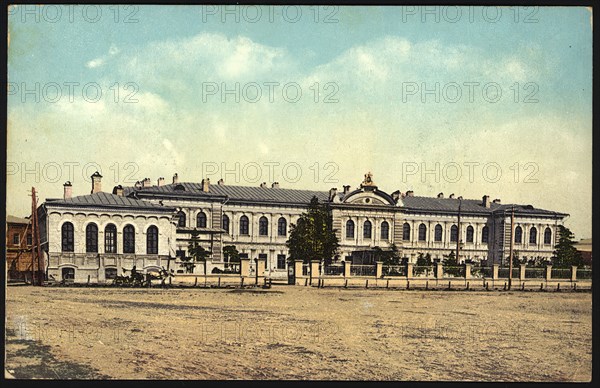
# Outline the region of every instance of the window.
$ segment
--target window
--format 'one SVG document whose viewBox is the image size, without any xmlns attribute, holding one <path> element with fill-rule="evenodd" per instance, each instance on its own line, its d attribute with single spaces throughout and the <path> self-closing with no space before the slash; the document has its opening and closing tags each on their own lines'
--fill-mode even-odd
<svg viewBox="0 0 600 388">
<path fill-rule="evenodd" d="M 287 222 L 285 218 L 284 217 L 280 217 L 278 221 L 278 236 L 286 236 L 287 234 Z"/>
<path fill-rule="evenodd" d="M 355 225 L 353 221 L 352 220 L 348 220 L 346 224 L 346 238 L 354 238 L 354 229 Z"/>
<path fill-rule="evenodd" d="M 62 225 L 62 252 L 74 252 L 74 232 L 73 223 L 67 222 Z"/>
<path fill-rule="evenodd" d="M 389 224 L 387 221 L 383 221 L 381 225 L 381 239 L 384 240 L 388 240 L 389 238 Z"/>
<path fill-rule="evenodd" d="M 551 240 L 552 232 L 550 228 L 548 226 L 545 230 L 544 235 L 544 244 L 551 244 Z"/>
<path fill-rule="evenodd" d="M 537 242 L 537 229 L 534 227 L 533 226 L 530 230 L 529 241 L 530 244 L 536 244 Z"/>
<path fill-rule="evenodd" d="M 418 233 L 418 240 L 421 241 L 426 241 L 426 236 L 427 228 L 425 224 L 421 223 L 419 226 Z"/>
<path fill-rule="evenodd" d="M 229 233 L 229 218 L 228 216 L 224 214 L 222 217 L 222 228 L 226 231 L 224 232 Z"/>
<path fill-rule="evenodd" d="M 466 230 L 466 242 L 473 243 L 474 239 L 474 229 L 473 227 L 469 225 Z"/>
<path fill-rule="evenodd" d="M 482 229 L 482 237 L 481 242 L 484 243 L 488 243 L 489 235 L 489 230 L 488 226 L 484 226 Z"/>
<path fill-rule="evenodd" d="M 450 240 L 452 242 L 457 242 L 458 240 L 458 228 L 456 225 L 452 225 L 451 229 L 451 233 Z"/>
<path fill-rule="evenodd" d="M 19 245 L 20 243 L 20 237 L 18 233 L 14 233 L 16 234 L 13 234 L 13 244 L 15 245 Z"/>
<path fill-rule="evenodd" d="M 61 272 L 62 274 L 62 279 L 65 280 L 74 280 L 75 276 L 75 270 L 74 268 L 64 267 Z"/>
<path fill-rule="evenodd" d="M 435 227 L 435 234 L 434 239 L 436 242 L 440 242 L 442 241 L 443 233 L 443 229 L 441 225 L 439 224 L 438 223 Z"/>
<path fill-rule="evenodd" d="M 408 223 L 404 223 L 403 226 L 403 240 L 406 241 L 410 240 L 410 229 L 411 229 L 409 224 Z"/>
<path fill-rule="evenodd" d="M 105 279 L 107 280 L 111 280 L 116 278 L 117 274 L 117 269 L 115 268 L 106 268 L 105 271 Z"/>
<path fill-rule="evenodd" d="M 135 253 L 135 230 L 133 226 L 132 225 L 128 225 L 124 227 L 123 232 L 123 253 Z"/>
<path fill-rule="evenodd" d="M 268 222 L 267 218 L 263 216 L 259 220 L 259 235 L 262 236 L 267 236 L 268 234 Z"/>
<path fill-rule="evenodd" d="M 372 234 L 372 226 L 371 222 L 367 220 L 367 221 L 364 222 L 363 229 L 363 237 L 367 239 L 370 239 Z"/>
<path fill-rule="evenodd" d="M 147 254 L 158 254 L 158 228 L 153 225 L 148 228 L 146 235 L 147 239 Z"/>
<path fill-rule="evenodd" d="M 31 245 L 33 244 L 32 239 L 32 234 L 27 234 L 27 245 Z"/>
<path fill-rule="evenodd" d="M 105 253 L 117 253 L 117 230 L 115 225 L 111 224 L 110 224 L 105 227 Z"/>
<path fill-rule="evenodd" d="M 519 226 L 518 225 L 515 229 L 514 240 L 514 242 L 518 244 L 522 243 L 522 228 Z"/>
<path fill-rule="evenodd" d="M 205 213 L 204 212 L 200 212 L 197 216 L 197 227 L 200 228 L 206 228 L 207 224 L 207 218 Z"/>
<path fill-rule="evenodd" d="M 177 214 L 178 220 L 178 227 L 186 227 L 186 216 L 184 212 L 183 211 L 179 211 Z"/>
<path fill-rule="evenodd" d="M 278 254 L 277 257 L 277 269 L 285 269 L 286 267 L 286 255 L 284 254 Z"/>
<path fill-rule="evenodd" d="M 248 217 L 244 215 L 240 218 L 239 231 L 240 235 L 248 235 L 249 233 L 249 222 Z"/>
<path fill-rule="evenodd" d="M 96 224 L 91 223 L 86 226 L 86 253 L 98 253 L 98 228 Z"/>
</svg>

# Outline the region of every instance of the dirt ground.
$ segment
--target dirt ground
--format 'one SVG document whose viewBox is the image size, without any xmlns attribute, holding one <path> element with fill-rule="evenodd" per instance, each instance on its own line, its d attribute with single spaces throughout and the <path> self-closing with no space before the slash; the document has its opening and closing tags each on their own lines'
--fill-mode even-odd
<svg viewBox="0 0 600 388">
<path fill-rule="evenodd" d="M 8 287 L 6 306 L 6 369 L 15 378 L 86 379 L 297 379 L 344 380 L 587 381 L 591 379 L 592 298 L 590 293 L 526 292 L 486 292 L 375 290 L 332 288 L 322 289 L 282 285 L 267 289 L 167 289 L 53 288 Z"/>
</svg>

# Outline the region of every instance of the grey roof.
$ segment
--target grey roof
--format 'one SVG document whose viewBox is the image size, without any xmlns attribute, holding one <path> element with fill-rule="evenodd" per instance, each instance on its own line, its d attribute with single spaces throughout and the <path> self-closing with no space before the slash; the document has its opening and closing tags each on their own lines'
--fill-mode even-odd
<svg viewBox="0 0 600 388">
<path fill-rule="evenodd" d="M 183 182 L 178 184 L 169 184 L 161 186 L 154 186 L 137 190 L 131 187 L 124 188 L 124 193 L 128 195 L 133 192 L 143 193 L 171 194 L 184 196 L 191 195 L 201 197 L 211 197 L 220 196 L 227 197 L 231 200 L 282 203 L 299 204 L 308 204 L 314 195 L 321 201 L 326 201 L 328 198 L 328 192 L 317 191 L 262 187 L 238 186 L 211 184 L 209 193 L 201 191 L 202 187 L 200 183 Z M 180 185 L 184 187 L 185 191 L 176 190 L 175 187 Z"/>
<path fill-rule="evenodd" d="M 46 199 L 46 205 L 75 206 L 89 206 L 112 207 L 128 207 L 150 209 L 174 211 L 174 208 L 162 206 L 162 205 L 143 200 L 102 192 L 87 195 L 77 196 L 67 199 Z"/>
<path fill-rule="evenodd" d="M 8 215 L 6 217 L 6 221 L 7 223 L 20 224 L 28 224 L 30 223 L 30 219 L 17 217 L 16 216 Z"/>
</svg>

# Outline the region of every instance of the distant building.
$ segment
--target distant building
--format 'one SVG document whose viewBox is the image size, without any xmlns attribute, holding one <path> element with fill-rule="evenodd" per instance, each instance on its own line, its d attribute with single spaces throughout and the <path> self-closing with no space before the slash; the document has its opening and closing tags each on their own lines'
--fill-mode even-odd
<svg viewBox="0 0 600 388">
<path fill-rule="evenodd" d="M 582 254 L 584 265 L 588 266 L 592 266 L 592 240 L 591 238 L 589 239 L 582 239 L 578 242 L 575 245 L 576 249 Z"/>
<path fill-rule="evenodd" d="M 416 196 L 413 191 L 387 193 L 376 186 L 370 173 L 365 175 L 363 182 L 354 189 L 348 184 L 342 190 L 316 191 L 281 188 L 277 182 L 253 187 L 227 185 L 222 179 L 215 185 L 207 178 L 200 183 L 180 182 L 176 173 L 169 185 L 161 177 L 154 186 L 148 177 L 132 187 L 115 186 L 110 194 L 101 190 L 101 174 L 92 175 L 92 194 L 73 197 L 70 182 L 65 183 L 63 199 L 47 199 L 38 210 L 42 244 L 48 266 L 48 274 L 56 279 L 71 278 L 77 281 L 105 282 L 136 265 L 138 270 L 149 271 L 163 266 L 180 271 L 179 258 L 187 256 L 187 248 L 192 232 L 197 231 L 203 246 L 212 253 L 207 266 L 209 272 L 215 267 L 222 269 L 225 265 L 222 250 L 225 245 L 234 245 L 242 257 L 266 259 L 268 276 L 286 278 L 289 253 L 286 245 L 290 227 L 306 209 L 314 196 L 330 206 L 340 245 L 337 261 L 367 262 L 371 259 L 367 253 L 374 247 L 388 249 L 393 242 L 399 249 L 401 256 L 414 263 L 419 253 L 430 254 L 433 259 L 441 259 L 460 244 L 460 261 L 507 264 L 511 237 L 510 220 L 513 207 L 515 217 L 514 248 L 521 259 L 551 259 L 557 231 L 567 214 L 521 205 L 502 204 L 486 195 L 480 199 L 468 199 L 440 194 L 434 198 Z M 204 266 L 197 266 L 194 273 L 202 273 Z"/>
<path fill-rule="evenodd" d="M 6 221 L 6 269 L 9 280 L 20 280 L 31 279 L 31 269 L 32 261 L 31 256 L 32 236 L 30 220 L 26 218 L 19 218 L 8 214 Z"/>
</svg>

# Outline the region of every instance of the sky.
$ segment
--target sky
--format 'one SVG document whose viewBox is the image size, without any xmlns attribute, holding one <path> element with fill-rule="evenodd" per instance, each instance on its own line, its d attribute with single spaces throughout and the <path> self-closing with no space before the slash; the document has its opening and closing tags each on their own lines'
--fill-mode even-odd
<svg viewBox="0 0 600 388">
<path fill-rule="evenodd" d="M 62 197 L 64 181 L 72 181 L 74 195 L 90 194 L 90 176 L 98 169 L 103 176 L 103 191 L 111 191 L 116 184 L 129 185 L 147 177 L 155 184 L 159 176 L 169 183 L 176 172 L 182 181 L 198 182 L 207 176 L 214 184 L 220 177 L 228 184 L 255 186 L 276 181 L 284 188 L 327 190 L 345 185 L 358 186 L 369 170 L 379 188 L 387 192 L 413 190 L 416 196 L 434 196 L 441 192 L 478 200 L 485 194 L 507 203 L 518 203 L 571 214 L 565 223 L 580 238 L 591 237 L 592 171 L 592 46 L 591 11 L 581 7 L 436 7 L 230 6 L 21 5 L 9 7 L 7 195 L 7 213 L 23 217 L 31 211 L 30 189 L 35 186 L 40 199 Z"/>
</svg>

